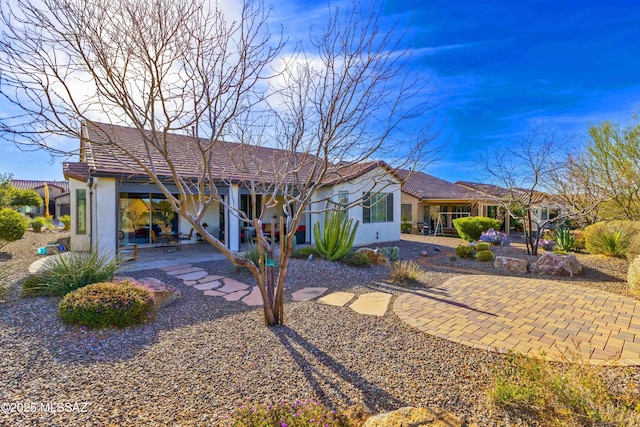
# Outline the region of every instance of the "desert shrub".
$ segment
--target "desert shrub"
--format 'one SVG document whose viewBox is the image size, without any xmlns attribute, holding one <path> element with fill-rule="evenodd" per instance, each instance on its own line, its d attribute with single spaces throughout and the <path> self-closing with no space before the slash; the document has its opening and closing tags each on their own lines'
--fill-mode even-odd
<svg viewBox="0 0 640 427">
<path fill-rule="evenodd" d="M 23 215 L 9 208 L 0 209 L 0 250 L 9 243 L 21 239 L 25 234 L 27 227 L 27 222 Z"/>
<path fill-rule="evenodd" d="M 476 251 L 481 251 L 490 250 L 490 244 L 485 242 L 478 242 L 475 247 Z"/>
<path fill-rule="evenodd" d="M 47 219 L 44 217 L 35 217 L 30 221 L 30 225 L 33 231 L 36 232 L 41 232 L 47 223 Z"/>
<path fill-rule="evenodd" d="M 118 282 L 106 282 L 92 284 L 68 293 L 59 303 L 58 312 L 64 322 L 85 326 L 89 328 L 122 327 L 141 324 L 153 318 L 155 313 L 154 304 L 154 295 L 152 290 L 134 281 L 120 281 Z"/>
<path fill-rule="evenodd" d="M 240 257 L 250 261 L 259 267 L 260 252 L 258 244 L 250 244 L 248 248 Z M 245 273 L 249 273 L 249 268 L 242 266 L 235 266 L 236 272 Z M 267 252 L 263 250 L 263 259 L 266 263 L 267 257 Z"/>
<path fill-rule="evenodd" d="M 556 244 L 555 240 L 544 239 L 540 239 L 538 242 L 538 246 L 546 251 L 552 251 L 554 248 Z"/>
<path fill-rule="evenodd" d="M 585 241 L 585 247 L 587 251 L 593 254 L 604 254 L 610 256 L 622 256 L 626 255 L 631 243 L 640 232 L 640 221 L 625 221 L 619 220 L 615 221 L 599 222 L 591 225 L 585 228 L 583 233 Z"/>
<path fill-rule="evenodd" d="M 555 240 L 557 243 L 557 249 L 561 251 L 572 251 L 576 249 L 576 240 L 570 230 L 560 228 L 555 231 Z"/>
<path fill-rule="evenodd" d="M 491 245 L 502 246 L 507 246 L 510 244 L 510 240 L 504 232 L 497 231 L 491 228 L 481 234 L 479 240 L 483 242 L 490 243 Z"/>
<path fill-rule="evenodd" d="M 474 258 L 475 254 L 475 248 L 472 246 L 459 245 L 455 250 L 457 255 L 461 258 Z"/>
<path fill-rule="evenodd" d="M 585 241 L 584 234 L 582 230 L 573 230 L 572 233 L 575 239 L 575 250 L 581 251 L 580 250 L 585 250 Z"/>
<path fill-rule="evenodd" d="M 64 230 L 66 231 L 70 229 L 71 219 L 69 215 L 63 215 L 58 218 L 60 222 L 64 225 Z"/>
<path fill-rule="evenodd" d="M 355 267 L 369 267 L 371 263 L 369 256 L 365 253 L 361 252 L 357 252 L 355 253 L 351 253 L 344 257 L 340 261 L 348 265 Z"/>
<path fill-rule="evenodd" d="M 306 246 L 292 251 L 291 257 L 293 258 L 300 259 L 308 259 L 309 255 L 318 255 L 318 252 L 316 248 L 312 246 Z"/>
<path fill-rule="evenodd" d="M 390 261 L 394 261 L 398 260 L 399 256 L 399 248 L 397 247 L 383 247 L 378 249 L 379 252 L 386 257 Z"/>
<path fill-rule="evenodd" d="M 112 279 L 115 272 L 119 266 L 119 261 L 115 258 L 100 256 L 95 252 L 88 254 L 69 252 L 53 258 L 45 264 L 43 269 L 27 278 L 22 285 L 22 293 L 27 296 L 44 295 L 56 295 L 61 296 L 90 284 L 108 281 Z"/>
<path fill-rule="evenodd" d="M 270 405 L 243 406 L 233 412 L 229 418 L 229 426 L 234 427 L 261 426 L 268 427 L 275 426 L 279 427 L 284 426 L 315 426 L 340 427 L 350 427 L 352 424 L 346 416 L 340 413 L 330 410 L 320 403 L 312 401 L 302 401 L 298 400 L 294 403 L 280 402 Z"/>
<path fill-rule="evenodd" d="M 456 230 L 462 239 L 470 242 L 478 240 L 482 233 L 490 229 L 498 229 L 501 225 L 501 221 L 486 217 L 476 216 L 478 217 L 465 217 L 454 219 L 453 224 Z"/>
<path fill-rule="evenodd" d="M 393 262 L 390 275 L 390 281 L 397 284 L 418 284 L 423 282 L 425 278 L 426 272 L 417 262 L 411 260 L 409 261 L 405 261 Z"/>
<path fill-rule="evenodd" d="M 638 393 L 633 381 L 629 382 L 626 394 L 622 395 L 614 393 L 606 384 L 603 368 L 583 360 L 576 354 L 571 354 L 561 364 L 550 364 L 544 360 L 531 358 L 515 353 L 510 353 L 505 363 L 499 366 L 496 370 L 494 381 L 489 393 L 495 404 L 516 413 L 531 412 L 541 425 L 581 426 L 604 425 L 628 426 L 639 425 L 640 417 L 637 404 L 632 397 Z"/>
<path fill-rule="evenodd" d="M 627 280 L 630 290 L 635 291 L 640 291 L 640 257 L 636 257 L 629 265 L 627 275 Z"/>
<path fill-rule="evenodd" d="M 482 250 L 484 251 L 479 251 L 477 254 L 477 260 L 480 262 L 486 262 L 493 261 L 495 258 L 493 252 L 489 250 Z"/>
</svg>

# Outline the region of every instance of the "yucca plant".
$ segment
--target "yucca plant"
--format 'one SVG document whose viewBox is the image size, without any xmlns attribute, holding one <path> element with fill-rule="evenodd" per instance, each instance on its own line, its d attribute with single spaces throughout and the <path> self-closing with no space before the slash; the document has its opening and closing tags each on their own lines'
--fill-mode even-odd
<svg viewBox="0 0 640 427">
<path fill-rule="evenodd" d="M 99 256 L 95 251 L 89 254 L 79 253 L 66 253 L 51 259 L 40 271 L 26 279 L 22 286 L 23 295 L 53 295 L 62 296 L 74 290 L 93 283 L 103 282 L 111 280 L 120 263 L 117 258 L 112 258 L 105 256 Z"/>
<path fill-rule="evenodd" d="M 327 259 L 331 261 L 339 260 L 348 254 L 352 247 L 359 224 L 359 219 L 354 224 L 352 218 L 348 218 L 342 209 L 328 211 L 325 215 L 324 229 L 322 235 L 319 222 L 314 223 L 314 235 L 316 247 L 319 253 Z"/>
<path fill-rule="evenodd" d="M 629 241 L 625 235 L 620 231 L 616 231 L 612 232 L 604 232 L 597 236 L 596 236 L 594 245 L 599 249 L 599 252 L 607 256 L 618 257 L 624 256 L 629 246 Z"/>
</svg>

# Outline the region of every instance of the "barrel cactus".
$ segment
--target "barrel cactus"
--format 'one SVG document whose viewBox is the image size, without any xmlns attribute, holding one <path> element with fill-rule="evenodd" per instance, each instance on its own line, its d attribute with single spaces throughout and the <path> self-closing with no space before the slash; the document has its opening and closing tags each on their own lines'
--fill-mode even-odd
<svg viewBox="0 0 640 427">
<path fill-rule="evenodd" d="M 484 251 L 479 251 L 477 254 L 477 260 L 480 262 L 486 262 L 493 261 L 494 259 L 494 253 L 489 250 L 482 250 Z"/>
</svg>

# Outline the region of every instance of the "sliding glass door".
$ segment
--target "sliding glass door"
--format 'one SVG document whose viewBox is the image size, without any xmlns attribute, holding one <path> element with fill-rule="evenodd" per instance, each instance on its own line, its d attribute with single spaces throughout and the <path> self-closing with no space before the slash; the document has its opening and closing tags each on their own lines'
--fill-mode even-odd
<svg viewBox="0 0 640 427">
<path fill-rule="evenodd" d="M 120 227 L 119 238 L 120 244 L 136 243 L 140 244 L 151 243 L 150 230 L 154 231 L 156 235 L 178 233 L 178 216 L 173 212 L 169 203 L 163 194 L 137 193 L 119 193 L 119 211 Z"/>
</svg>

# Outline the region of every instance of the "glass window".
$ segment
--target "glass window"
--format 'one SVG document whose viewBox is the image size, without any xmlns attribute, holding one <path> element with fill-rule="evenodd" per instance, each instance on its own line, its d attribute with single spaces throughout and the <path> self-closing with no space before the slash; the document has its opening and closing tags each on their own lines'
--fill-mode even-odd
<svg viewBox="0 0 640 427">
<path fill-rule="evenodd" d="M 87 230 L 86 225 L 86 189 L 77 189 L 76 192 L 76 234 L 86 234 Z"/>
<path fill-rule="evenodd" d="M 240 210 L 244 212 L 249 219 L 254 219 L 255 216 L 259 216 L 261 212 L 262 199 L 262 195 L 256 195 L 255 211 L 251 194 L 242 194 L 240 197 Z"/>
<path fill-rule="evenodd" d="M 150 230 L 153 230 L 156 236 L 164 234 L 170 235 L 178 233 L 178 215 L 173 211 L 169 202 L 163 194 L 135 193 L 120 193 L 119 198 L 120 222 L 120 229 L 119 238 L 121 244 L 134 243 L 144 244 L 151 242 L 151 235 Z"/>
<path fill-rule="evenodd" d="M 412 204 L 401 204 L 401 217 L 402 221 L 412 221 Z"/>
<path fill-rule="evenodd" d="M 393 222 L 393 193 L 378 193 L 371 195 L 369 193 L 365 193 L 364 197 L 363 212 L 363 223 L 384 222 Z"/>
</svg>

